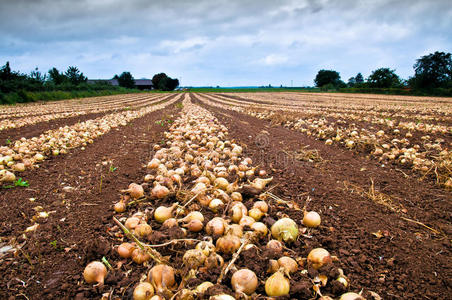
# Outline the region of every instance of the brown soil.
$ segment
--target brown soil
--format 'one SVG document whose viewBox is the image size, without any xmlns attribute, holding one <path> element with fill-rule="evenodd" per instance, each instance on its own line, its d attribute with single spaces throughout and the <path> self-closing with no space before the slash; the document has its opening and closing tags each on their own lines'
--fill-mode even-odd
<svg viewBox="0 0 452 300">
<path fill-rule="evenodd" d="M 272 193 L 303 208 L 309 195 L 312 200 L 307 205 L 308 210 L 316 210 L 322 215 L 322 226 L 305 232 L 302 238 L 292 244 L 286 255 L 304 258 L 314 247 L 325 247 L 340 259 L 339 264 L 351 281 L 351 290 L 359 292 L 362 288 L 367 299 L 371 299 L 369 291 L 376 292 L 385 299 L 446 299 L 452 293 L 451 238 L 452 207 L 450 193 L 436 187 L 410 179 L 402 178 L 400 173 L 386 167 L 382 168 L 358 154 L 330 146 L 299 133 L 240 113 L 208 107 L 228 129 L 230 137 L 243 145 L 246 153 L 253 159 L 253 163 L 265 169 L 274 177 Z M 77 149 L 65 156 L 57 157 L 43 163 L 40 169 L 22 174 L 30 183 L 30 187 L 1 191 L 0 232 L 1 240 L 17 237 L 17 244 L 24 244 L 21 252 L 0 258 L 0 299 L 26 299 L 99 299 L 103 293 L 110 292 L 123 299 L 130 299 L 135 285 L 148 268 L 119 258 L 112 247 L 124 239 L 114 229 L 112 205 L 120 199 L 118 191 L 134 181 L 140 182 L 145 172 L 141 165 L 149 160 L 152 144 L 161 142 L 168 123 L 155 124 L 158 119 L 174 119 L 177 110 L 173 107 L 150 114 L 103 136 L 83 150 Z M 236 263 L 237 267 L 248 267 L 261 278 L 267 278 L 266 270 L 269 260 L 283 254 L 253 249 L 243 251 Z M 104 255 L 117 270 L 108 274 L 104 287 L 96 288 L 83 281 L 82 272 L 87 262 L 94 260 L 100 260 Z M 315 270 L 308 266 L 308 275 L 294 274 L 291 280 L 291 296 L 295 299 L 308 299 L 313 296 L 311 278 L 317 274 Z M 146 238 L 149 243 L 162 243 L 183 236 L 178 230 L 162 230 L 160 225 L 151 219 L 150 224 L 155 232 Z M 193 248 L 193 244 L 176 244 L 169 247 L 158 248 L 162 255 L 171 255 L 171 265 L 180 267 L 185 249 Z M 38 204 L 51 215 L 46 219 L 39 219 L 40 228 L 25 239 L 20 234 L 28 226 Z M 270 215 L 274 217 L 286 214 L 301 224 L 302 211 L 271 202 Z M 220 269 L 213 269 L 208 272 L 201 272 L 187 283 L 187 287 L 193 287 L 205 280 L 216 282 Z M 199 297 L 205 299 L 220 292 L 232 293 L 229 273 L 221 284 L 216 285 Z M 374 179 L 375 191 L 390 196 L 377 204 L 365 195 L 370 186 L 370 178 Z M 308 145 L 309 149 L 318 151 L 319 157 L 305 161 L 293 153 Z M 333 283 L 322 290 L 324 294 L 338 296 L 343 292 L 343 287 Z M 337 275 L 338 269 L 330 266 L 322 270 L 332 281 Z M 165 205 L 175 201 L 174 196 L 155 203 L 151 206 Z M 104 160 L 112 160 L 115 171 L 110 172 L 109 165 L 100 167 Z M 253 203 L 250 195 L 243 200 L 249 209 Z M 255 243 L 261 250 L 267 242 L 266 238 Z M 210 211 L 202 209 L 207 221 L 214 215 Z M 412 221 L 418 221 L 440 232 L 436 233 Z M 269 227 L 275 221 L 271 216 L 263 220 Z M 187 237 L 201 239 L 203 234 L 189 233 Z M 265 295 L 263 284 L 259 284 L 257 292 Z M 64 191 L 63 186 L 71 186 L 75 190 Z M 231 255 L 224 255 L 225 262 L 230 259 Z M 102 190 L 99 182 L 102 174 Z M 179 272 L 177 282 L 182 281 Z M 29 197 L 37 198 L 31 203 Z"/>
</svg>

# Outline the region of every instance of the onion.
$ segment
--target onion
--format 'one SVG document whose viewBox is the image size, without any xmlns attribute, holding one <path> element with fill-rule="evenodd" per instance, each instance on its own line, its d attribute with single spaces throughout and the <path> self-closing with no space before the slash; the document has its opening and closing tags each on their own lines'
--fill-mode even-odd
<svg viewBox="0 0 452 300">
<path fill-rule="evenodd" d="M 288 274 L 296 272 L 298 269 L 298 263 L 293 259 L 287 256 L 282 256 L 284 257 L 279 258 L 277 262 L 278 262 L 279 266 L 283 268 L 285 273 Z"/>
<path fill-rule="evenodd" d="M 147 168 L 152 169 L 157 169 L 160 164 L 161 163 L 159 159 L 155 158 L 154 158 L 148 163 Z"/>
<path fill-rule="evenodd" d="M 319 214 L 318 213 L 314 211 L 311 211 L 304 214 L 303 223 L 305 226 L 309 227 L 314 228 L 319 226 L 321 222 L 321 218 Z"/>
<path fill-rule="evenodd" d="M 139 223 L 135 228 L 135 233 L 140 237 L 145 237 L 152 233 L 152 229 L 150 225 L 146 223 Z"/>
<path fill-rule="evenodd" d="M 14 165 L 13 164 L 12 170 L 14 171 L 21 172 L 25 171 L 25 165 L 22 163 L 18 163 Z"/>
<path fill-rule="evenodd" d="M 191 269 L 195 269 L 203 265 L 207 257 L 206 256 L 203 252 L 202 250 L 196 249 L 191 249 L 186 251 L 183 257 L 183 261 L 184 265 L 191 268 Z"/>
<path fill-rule="evenodd" d="M 177 204 L 175 203 L 170 207 L 160 206 L 156 209 L 154 213 L 154 217 L 157 222 L 162 223 L 168 219 L 172 217 L 172 213 L 175 208 L 176 208 Z"/>
<path fill-rule="evenodd" d="M 270 259 L 269 262 L 269 266 L 267 270 L 267 273 L 274 273 L 278 271 L 280 267 L 278 261 L 273 259 Z"/>
<path fill-rule="evenodd" d="M 135 288 L 133 294 L 133 300 L 150 300 L 154 294 L 154 289 L 152 285 L 148 282 L 140 282 Z"/>
<path fill-rule="evenodd" d="M 253 206 L 253 209 L 256 208 L 262 211 L 264 214 L 268 212 L 268 204 L 264 201 L 256 201 Z"/>
<path fill-rule="evenodd" d="M 206 292 L 208 288 L 209 288 L 215 285 L 214 284 L 210 282 L 206 281 L 198 285 L 195 289 L 195 293 L 200 294 L 202 294 Z"/>
<path fill-rule="evenodd" d="M 216 213 L 224 207 L 224 202 L 217 198 L 213 199 L 212 199 L 209 204 L 209 209 L 214 212 Z"/>
<path fill-rule="evenodd" d="M 202 222 L 204 221 L 204 217 L 202 213 L 198 211 L 191 211 L 187 216 L 182 219 L 183 222 L 189 222 L 193 220 L 198 220 Z"/>
<path fill-rule="evenodd" d="M 128 188 L 127 190 L 123 190 L 122 192 L 128 192 L 131 197 L 135 199 L 136 199 L 140 198 L 144 196 L 144 190 L 142 186 L 138 184 L 134 183 L 131 183 Z"/>
<path fill-rule="evenodd" d="M 208 269 L 212 269 L 216 268 L 221 267 L 224 265 L 224 259 L 218 254 L 214 252 L 212 254 L 208 256 L 206 260 L 205 265 L 207 268 Z"/>
<path fill-rule="evenodd" d="M 219 217 L 214 217 L 213 219 L 209 221 L 206 225 L 206 232 L 208 235 L 219 236 L 223 235 L 225 231 L 226 224 L 225 220 Z"/>
<path fill-rule="evenodd" d="M 324 265 L 332 262 L 332 259 L 330 253 L 326 250 L 322 248 L 316 248 L 312 250 L 311 250 L 307 258 L 308 263 L 311 263 L 314 268 L 317 269 L 321 268 Z"/>
<path fill-rule="evenodd" d="M 242 217 L 247 215 L 248 213 L 248 211 L 244 204 L 241 202 L 237 202 L 237 203 L 233 205 L 230 211 L 232 221 L 236 223 L 238 223 Z"/>
<path fill-rule="evenodd" d="M 266 280 L 265 285 L 265 290 L 267 295 L 271 297 L 281 296 L 288 295 L 290 291 L 290 283 L 288 279 L 279 271 L 278 271 L 272 275 Z"/>
<path fill-rule="evenodd" d="M 221 177 L 217 177 L 219 178 L 216 178 L 214 182 L 214 186 L 215 186 L 223 190 L 226 190 L 229 184 L 229 183 L 226 178 Z"/>
<path fill-rule="evenodd" d="M 228 233 L 236 236 L 240 238 L 241 237 L 243 236 L 243 227 L 241 225 L 237 224 L 231 224 L 233 225 L 229 225 L 227 231 L 228 229 Z"/>
<path fill-rule="evenodd" d="M 241 202 L 243 201 L 243 197 L 242 197 L 241 193 L 237 192 L 232 192 L 230 196 L 231 200 Z"/>
<path fill-rule="evenodd" d="M 163 228 L 170 228 L 174 227 L 178 225 L 177 219 L 173 218 L 168 218 L 170 219 L 165 220 L 162 225 Z"/>
<path fill-rule="evenodd" d="M 144 178 L 144 181 L 147 182 L 152 181 L 154 178 L 154 176 L 150 174 L 146 174 Z"/>
<path fill-rule="evenodd" d="M 274 223 L 271 228 L 271 232 L 273 237 L 278 240 L 288 242 L 292 242 L 296 240 L 298 236 L 298 228 L 296 224 L 292 219 L 288 218 L 282 218 Z"/>
<path fill-rule="evenodd" d="M 231 284 L 234 290 L 235 291 L 239 293 L 246 293 L 244 294 L 250 295 L 255 291 L 258 285 L 258 280 L 256 274 L 252 271 L 248 269 L 242 269 L 240 270 L 239 270 L 233 274 L 231 280 Z"/>
<path fill-rule="evenodd" d="M 262 217 L 264 214 L 260 209 L 256 208 L 252 208 L 248 213 L 249 217 L 253 218 L 255 221 L 259 221 Z"/>
<path fill-rule="evenodd" d="M 96 282 L 101 285 L 103 285 L 105 277 L 106 277 L 107 273 L 107 269 L 103 263 L 98 261 L 93 261 L 86 266 L 83 273 L 84 278 L 86 282 L 91 284 Z"/>
<path fill-rule="evenodd" d="M 266 236 L 268 232 L 268 228 L 267 227 L 264 223 L 260 222 L 255 222 L 250 226 L 252 230 L 253 230 L 261 237 L 262 237 Z"/>
<path fill-rule="evenodd" d="M 271 182 L 273 179 L 273 177 L 266 179 L 257 178 L 252 181 L 251 186 L 255 188 L 259 191 L 263 190 L 267 184 Z"/>
<path fill-rule="evenodd" d="M 16 181 L 16 177 L 15 174 L 9 171 L 6 171 L 1 175 L 0 182 L 12 182 Z"/>
<path fill-rule="evenodd" d="M 209 241 L 200 241 L 195 247 L 195 249 L 197 249 L 203 252 L 205 256 L 208 256 L 215 251 L 215 246 Z"/>
<path fill-rule="evenodd" d="M 151 191 L 151 196 L 158 199 L 162 199 L 168 196 L 170 192 L 168 188 L 158 183 L 157 182 L 155 186 Z"/>
<path fill-rule="evenodd" d="M 233 253 L 240 247 L 241 243 L 239 237 L 236 236 L 231 234 L 227 235 L 219 238 L 216 243 L 216 247 L 217 251 L 222 252 L 220 253 L 231 254 Z"/>
<path fill-rule="evenodd" d="M 132 259 L 135 263 L 140 264 L 142 264 L 150 260 L 150 255 L 145 251 L 141 249 L 137 248 L 138 249 L 133 250 L 132 255 Z"/>
<path fill-rule="evenodd" d="M 140 222 L 140 218 L 136 217 L 131 217 L 127 219 L 125 223 L 125 227 L 129 229 L 130 230 L 135 228 Z"/>
<path fill-rule="evenodd" d="M 121 201 L 117 202 L 114 206 L 114 208 L 115 212 L 120 213 L 124 212 L 126 209 L 127 205 L 124 201 Z"/>
<path fill-rule="evenodd" d="M 348 292 L 342 295 L 341 296 L 339 300 L 366 300 L 362 296 L 356 293 L 352 292 Z"/>
<path fill-rule="evenodd" d="M 244 226 L 250 226 L 256 222 L 252 217 L 248 216 L 244 216 L 240 219 L 239 224 L 239 225 Z"/>
<path fill-rule="evenodd" d="M 193 188 L 192 188 L 191 192 L 195 194 L 202 194 L 206 192 L 207 191 L 207 187 L 205 183 L 201 182 L 197 182 Z"/>
<path fill-rule="evenodd" d="M 172 288 L 175 284 L 175 278 L 174 269 L 170 266 L 163 264 L 158 264 L 151 269 L 148 274 L 148 280 L 154 287 L 158 293 L 161 293 L 168 289 Z"/>
<path fill-rule="evenodd" d="M 281 242 L 277 240 L 270 240 L 267 244 L 266 246 L 267 248 L 268 249 L 278 253 L 281 253 L 283 249 L 283 246 Z"/>
<path fill-rule="evenodd" d="M 208 299 L 211 300 L 235 300 L 235 298 L 227 294 L 220 294 L 218 295 L 212 296 Z"/>
<path fill-rule="evenodd" d="M 188 223 L 183 225 L 183 227 L 187 228 L 189 231 L 194 232 L 198 232 L 202 230 L 203 228 L 203 224 L 200 220 L 196 219 L 194 219 L 188 222 Z"/>
<path fill-rule="evenodd" d="M 125 258 L 129 258 L 132 256 L 132 252 L 135 250 L 135 246 L 133 244 L 129 243 L 122 243 L 122 244 L 118 246 L 117 251 L 120 257 Z"/>
</svg>

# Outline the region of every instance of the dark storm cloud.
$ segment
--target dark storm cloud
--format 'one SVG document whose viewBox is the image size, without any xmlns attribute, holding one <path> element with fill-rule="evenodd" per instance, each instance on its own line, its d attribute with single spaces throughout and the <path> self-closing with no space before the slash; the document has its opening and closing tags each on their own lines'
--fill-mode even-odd
<svg viewBox="0 0 452 300">
<path fill-rule="evenodd" d="M 3 60 L 10 60 L 14 68 L 27 72 L 37 66 L 44 70 L 54 66 L 64 69 L 69 65 L 77 65 L 90 77 L 110 77 L 127 69 L 137 77 L 148 77 L 157 72 L 164 71 L 174 76 L 183 77 L 183 84 L 203 85 L 272 84 L 288 84 L 292 78 L 296 84 L 311 85 L 313 77 L 320 68 L 332 68 L 340 72 L 344 80 L 358 72 L 369 75 L 370 71 L 379 67 L 393 67 L 405 79 L 412 74 L 412 66 L 416 58 L 432 51 L 451 51 L 452 10 L 449 1 L 404 1 L 298 0 L 264 1 L 238 0 L 161 1 L 85 0 L 80 1 L 64 0 L 18 0 L 0 2 L 0 54 Z"/>
</svg>

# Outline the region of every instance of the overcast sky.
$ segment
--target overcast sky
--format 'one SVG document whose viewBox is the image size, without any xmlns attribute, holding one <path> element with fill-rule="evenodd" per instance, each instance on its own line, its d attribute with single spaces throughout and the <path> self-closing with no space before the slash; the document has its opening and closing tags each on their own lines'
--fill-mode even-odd
<svg viewBox="0 0 452 300">
<path fill-rule="evenodd" d="M 344 81 L 360 72 L 366 77 L 378 67 L 391 67 L 400 76 L 406 79 L 413 74 L 413 65 L 418 57 L 437 51 L 452 52 L 452 6 L 450 0 L 404 0 L 400 1 L 370 0 L 203 0 L 0 0 L 0 66 L 9 61 L 13 69 L 28 73 L 36 67 L 45 72 L 54 66 L 63 71 L 70 65 L 75 65 L 90 78 L 109 78 L 124 71 L 130 71 L 135 78 L 151 78 L 155 73 L 164 72 L 181 80 L 181 85 L 204 86 L 290 85 L 299 86 L 313 85 L 313 80 L 319 69 L 335 69 Z"/>
</svg>

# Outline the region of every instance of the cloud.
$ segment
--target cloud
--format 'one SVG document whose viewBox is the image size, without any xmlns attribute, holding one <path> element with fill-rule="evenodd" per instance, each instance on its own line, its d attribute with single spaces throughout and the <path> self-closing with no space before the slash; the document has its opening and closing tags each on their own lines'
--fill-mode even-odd
<svg viewBox="0 0 452 300">
<path fill-rule="evenodd" d="M 271 54 L 269 55 L 268 55 L 263 59 L 261 61 L 263 64 L 271 66 L 272 65 L 280 65 L 285 63 L 289 60 L 288 59 L 286 56 L 278 54 Z"/>
<path fill-rule="evenodd" d="M 0 13 L 0 54 L 3 60 L 10 60 L 13 68 L 27 73 L 37 66 L 43 71 L 55 66 L 63 70 L 70 65 L 77 65 L 88 77 L 107 78 L 126 70 L 138 78 L 149 77 L 158 72 L 166 72 L 175 77 L 183 77 L 183 85 L 237 85 L 288 84 L 294 79 L 294 85 L 310 85 L 320 67 L 338 70 L 344 80 L 360 72 L 367 76 L 374 68 L 387 67 L 395 69 L 402 78 L 412 76 L 415 59 L 436 50 L 450 52 L 452 48 L 452 7 L 447 0 L 430 1 L 414 0 L 382 0 L 370 1 L 348 0 L 337 1 L 331 0 L 196 0 L 151 1 L 145 0 L 80 0 L 18 0 L 2 2 Z"/>
</svg>

